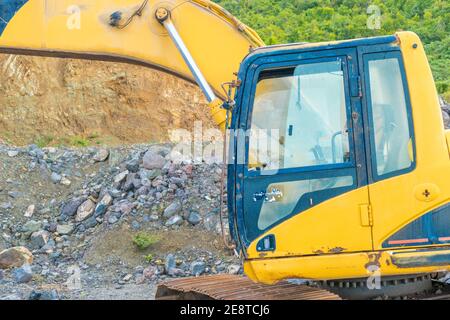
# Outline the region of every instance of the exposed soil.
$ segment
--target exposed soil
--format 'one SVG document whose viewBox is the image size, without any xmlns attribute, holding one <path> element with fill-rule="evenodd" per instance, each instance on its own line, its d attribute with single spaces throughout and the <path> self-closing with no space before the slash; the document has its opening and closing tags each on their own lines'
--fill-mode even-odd
<svg viewBox="0 0 450 320">
<path fill-rule="evenodd" d="M 193 228 L 173 230 L 161 230 L 151 231 L 154 235 L 159 237 L 159 241 L 145 250 L 139 250 L 133 243 L 133 238 L 137 232 L 130 229 L 129 225 L 123 225 L 114 231 L 106 230 L 98 235 L 96 240 L 91 248 L 86 252 L 85 257 L 86 263 L 94 265 L 99 263 L 103 264 L 108 261 L 113 260 L 120 260 L 131 265 L 138 265 L 144 263 L 144 257 L 149 254 L 162 257 L 172 252 L 196 249 L 208 251 L 213 251 L 217 254 L 227 255 L 222 243 L 217 235 Z"/>
<path fill-rule="evenodd" d="M 0 55 L 0 134 L 0 140 L 17 145 L 36 143 L 42 145 L 75 144 L 104 144 L 113 145 L 133 143 L 164 142 L 169 139 L 169 130 L 178 128 L 191 129 L 194 121 L 203 121 L 204 127 L 214 127 L 201 92 L 195 85 L 161 72 L 139 66 L 119 63 L 53 58 L 6 55 Z"/>
</svg>

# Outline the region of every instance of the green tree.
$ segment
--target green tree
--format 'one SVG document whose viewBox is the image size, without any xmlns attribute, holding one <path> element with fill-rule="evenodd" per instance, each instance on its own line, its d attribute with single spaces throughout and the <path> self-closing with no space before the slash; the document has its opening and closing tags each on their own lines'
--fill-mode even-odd
<svg viewBox="0 0 450 320">
<path fill-rule="evenodd" d="M 424 43 L 440 93 L 446 93 L 450 97 L 450 77 L 449 73 L 450 51 L 450 1 L 445 0 L 284 0 L 213 0 L 221 5 L 258 32 L 267 44 L 273 44 L 299 42 L 310 42 L 356 38 L 392 34 L 400 30 L 408 30 L 416 32 L 421 38 Z M 369 5 L 377 5 L 381 12 L 381 28 L 372 30 L 367 27 L 368 9 Z"/>
</svg>

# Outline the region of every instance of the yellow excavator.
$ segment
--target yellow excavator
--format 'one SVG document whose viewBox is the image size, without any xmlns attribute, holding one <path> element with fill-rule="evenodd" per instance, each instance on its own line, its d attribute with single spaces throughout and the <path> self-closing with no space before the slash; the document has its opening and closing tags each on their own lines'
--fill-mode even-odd
<svg viewBox="0 0 450 320">
<path fill-rule="evenodd" d="M 242 256 L 246 278 L 231 275 L 177 280 L 160 285 L 156 298 L 294 298 L 338 298 L 330 290 L 345 298 L 355 292 L 370 295 L 391 290 L 397 292 L 416 290 L 433 276 L 450 269 L 450 131 L 445 131 L 433 77 L 420 38 L 412 32 L 401 32 L 387 36 L 341 41 L 266 46 L 256 33 L 214 2 L 201 0 L 0 0 L 0 53 L 79 58 L 126 62 L 159 69 L 198 84 L 207 98 L 212 116 L 222 129 L 229 129 L 228 190 L 229 227 L 234 249 Z M 299 285 L 298 279 L 314 280 L 315 286 Z"/>
</svg>

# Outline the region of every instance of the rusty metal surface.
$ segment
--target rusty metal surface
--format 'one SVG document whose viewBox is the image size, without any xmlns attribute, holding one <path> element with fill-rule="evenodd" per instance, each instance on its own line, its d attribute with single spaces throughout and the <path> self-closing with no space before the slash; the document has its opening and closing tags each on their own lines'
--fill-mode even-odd
<svg viewBox="0 0 450 320">
<path fill-rule="evenodd" d="M 156 295 L 157 300 L 173 299 L 174 300 L 203 300 L 207 299 L 220 300 L 342 300 L 339 296 L 326 290 L 303 285 L 299 285 L 282 282 L 271 286 L 255 283 L 243 276 L 225 275 L 214 275 L 194 278 L 185 278 L 166 281 L 159 285 Z"/>
</svg>

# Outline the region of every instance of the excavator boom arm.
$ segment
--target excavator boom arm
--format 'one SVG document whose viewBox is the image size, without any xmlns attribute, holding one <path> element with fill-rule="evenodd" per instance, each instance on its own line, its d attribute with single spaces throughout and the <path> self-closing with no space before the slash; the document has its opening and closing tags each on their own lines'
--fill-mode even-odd
<svg viewBox="0 0 450 320">
<path fill-rule="evenodd" d="M 222 125 L 225 118 L 224 111 L 219 108 L 218 100 L 212 101 L 211 96 L 225 99 L 220 85 L 233 79 L 233 73 L 238 71 L 239 65 L 250 49 L 265 45 L 256 33 L 219 6 L 207 0 L 69 0 L 7 0 L 0 3 L 0 53 L 19 53 L 24 54 L 122 61 L 150 66 L 200 84 L 210 103 L 211 111 L 216 122 Z M 168 31 L 167 26 L 157 19 L 156 13 L 160 7 L 170 11 L 170 22 L 194 60 L 204 82 L 208 84 L 213 94 L 204 88 L 191 67 L 186 62 L 186 57 L 181 54 L 179 46 Z"/>
</svg>

